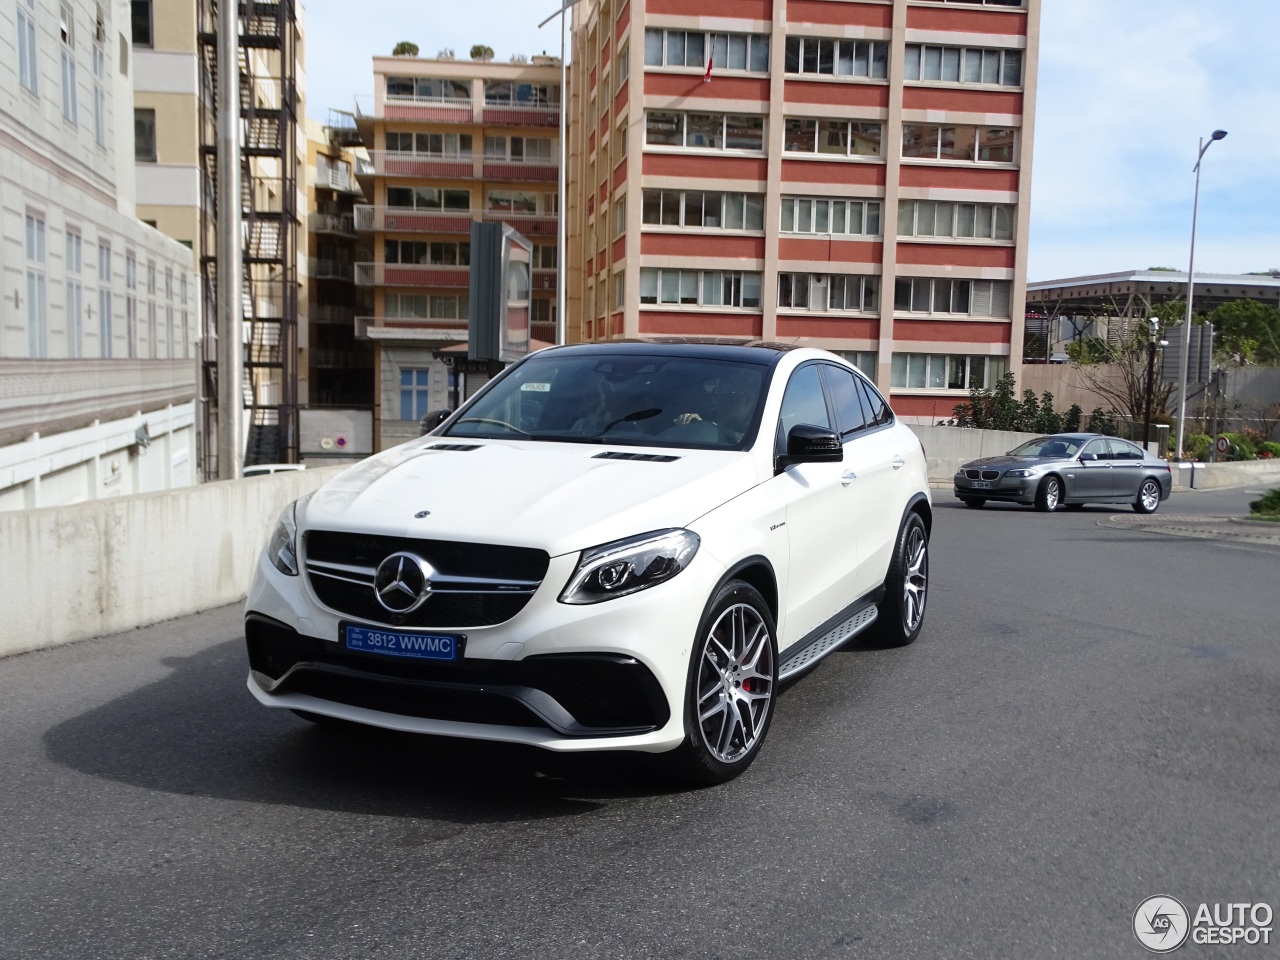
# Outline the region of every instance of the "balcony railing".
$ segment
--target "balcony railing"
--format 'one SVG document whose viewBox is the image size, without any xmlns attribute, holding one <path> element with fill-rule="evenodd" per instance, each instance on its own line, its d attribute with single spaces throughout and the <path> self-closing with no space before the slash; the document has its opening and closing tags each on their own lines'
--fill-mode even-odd
<svg viewBox="0 0 1280 960">
<path fill-rule="evenodd" d="M 476 175 L 473 158 L 467 155 L 443 156 L 397 151 L 369 150 L 372 173 L 379 176 L 395 177 L 473 179 Z"/>
<path fill-rule="evenodd" d="M 553 269 L 549 270 L 535 269 L 532 274 L 532 289 L 535 291 L 552 291 L 556 289 L 556 271 Z"/>
<path fill-rule="evenodd" d="M 427 122 L 447 122 L 470 123 L 474 120 L 472 101 L 468 98 L 457 98 L 397 97 L 387 96 L 384 102 L 382 112 L 382 119 Z"/>
<path fill-rule="evenodd" d="M 314 233 L 322 233 L 337 234 L 345 236 L 355 236 L 355 231 L 352 214 L 337 215 L 318 213 L 311 213 L 308 219 L 309 230 Z"/>
<path fill-rule="evenodd" d="M 356 230 L 363 232 L 386 231 L 419 232 L 442 234 L 469 234 L 472 222 L 483 217 L 482 211 L 458 210 L 429 210 L 401 207 L 359 205 L 354 208 Z"/>
<path fill-rule="evenodd" d="M 351 281 L 353 277 L 354 264 L 346 261 L 324 258 L 312 258 L 310 265 L 310 273 L 313 278 L 320 279 L 340 280 Z"/>
<path fill-rule="evenodd" d="M 554 236 L 557 232 L 557 217 L 553 215 L 545 215 L 515 212 L 511 211 L 484 211 L 484 221 L 493 222 L 505 222 L 527 237 L 534 236 Z"/>
<path fill-rule="evenodd" d="M 390 264 L 378 262 L 355 264 L 355 283 L 359 286 L 398 286 L 444 288 L 468 288 L 470 280 L 469 267 L 452 265 Z"/>
<path fill-rule="evenodd" d="M 487 124 L 513 126 L 557 126 L 559 122 L 559 106 L 533 106 L 505 103 L 486 103 L 483 108 L 482 116 L 483 122 Z"/>
<path fill-rule="evenodd" d="M 519 159 L 500 159 L 485 157 L 483 167 L 484 179 L 519 181 L 555 181 L 558 177 L 558 163 L 554 161 L 529 158 Z"/>
<path fill-rule="evenodd" d="M 359 317 L 355 319 L 356 338 L 363 339 L 433 341 L 457 342 L 468 340 L 468 322 L 466 318 L 458 319 L 413 318 Z"/>
</svg>

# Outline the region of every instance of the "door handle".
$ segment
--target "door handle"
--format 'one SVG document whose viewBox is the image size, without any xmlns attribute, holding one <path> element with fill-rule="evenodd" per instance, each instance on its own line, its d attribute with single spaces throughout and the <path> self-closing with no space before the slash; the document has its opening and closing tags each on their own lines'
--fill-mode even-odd
<svg viewBox="0 0 1280 960">
<path fill-rule="evenodd" d="M 842 486 L 847 487 L 855 480 L 857 479 L 857 475 L 855 471 L 849 470 L 843 473 L 841 477 L 841 482 Z"/>
<path fill-rule="evenodd" d="M 896 455 L 891 462 L 893 469 L 897 470 L 905 465 L 905 461 L 903 457 Z"/>
</svg>

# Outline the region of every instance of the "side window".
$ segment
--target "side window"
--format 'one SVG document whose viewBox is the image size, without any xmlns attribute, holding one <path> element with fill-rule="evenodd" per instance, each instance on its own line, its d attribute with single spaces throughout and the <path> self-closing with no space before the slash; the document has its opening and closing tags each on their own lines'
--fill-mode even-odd
<svg viewBox="0 0 1280 960">
<path fill-rule="evenodd" d="M 867 419 L 856 380 L 856 375 L 849 371 L 830 365 L 823 365 L 822 370 L 838 423 L 838 428 L 842 441 L 867 427 Z"/>
<path fill-rule="evenodd" d="M 790 429 L 799 424 L 807 424 L 832 429 L 819 375 L 819 366 L 813 364 L 801 368 L 793 374 L 787 386 L 781 408 L 778 431 L 778 442 L 784 450 Z"/>
<path fill-rule="evenodd" d="M 1121 460 L 1134 461 L 1143 459 L 1143 452 L 1136 446 L 1123 440 L 1111 439 L 1111 443 L 1113 454 L 1113 459 Z"/>
<path fill-rule="evenodd" d="M 893 419 L 893 415 L 887 403 L 877 390 L 862 378 L 857 378 L 867 412 L 867 422 L 869 426 L 878 426 L 890 423 Z"/>
<path fill-rule="evenodd" d="M 1110 451 L 1107 441 L 1103 439 L 1095 439 L 1086 444 L 1081 452 L 1081 456 L 1094 455 L 1097 459 L 1102 460 L 1110 459 Z"/>
</svg>

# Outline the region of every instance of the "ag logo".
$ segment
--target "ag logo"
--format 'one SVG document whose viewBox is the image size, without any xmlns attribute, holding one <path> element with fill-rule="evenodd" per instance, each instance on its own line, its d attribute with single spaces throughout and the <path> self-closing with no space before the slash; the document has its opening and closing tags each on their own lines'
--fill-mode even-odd
<svg viewBox="0 0 1280 960">
<path fill-rule="evenodd" d="M 1154 953 L 1168 953 L 1178 948 L 1186 941 L 1189 931 L 1189 915 L 1182 903 L 1175 898 L 1167 896 L 1153 896 L 1143 901 L 1136 910 L 1133 919 L 1133 927 L 1136 938 L 1143 947 Z"/>
</svg>

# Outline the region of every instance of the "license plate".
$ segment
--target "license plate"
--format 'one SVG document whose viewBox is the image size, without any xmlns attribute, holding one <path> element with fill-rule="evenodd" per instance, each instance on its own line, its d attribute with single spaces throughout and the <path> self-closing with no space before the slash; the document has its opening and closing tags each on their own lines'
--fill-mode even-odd
<svg viewBox="0 0 1280 960">
<path fill-rule="evenodd" d="M 971 481 L 970 487 L 974 489 L 989 489 L 993 486 L 991 481 Z"/>
<path fill-rule="evenodd" d="M 406 658 L 453 662 L 459 659 L 463 638 L 456 635 L 410 633 L 369 628 L 348 624 L 343 627 L 345 646 L 350 651 Z"/>
</svg>

